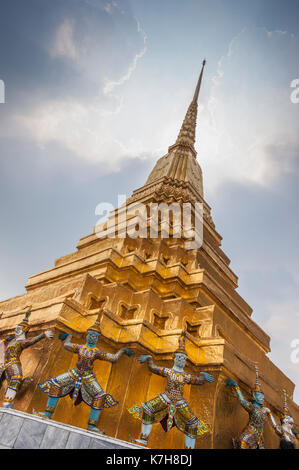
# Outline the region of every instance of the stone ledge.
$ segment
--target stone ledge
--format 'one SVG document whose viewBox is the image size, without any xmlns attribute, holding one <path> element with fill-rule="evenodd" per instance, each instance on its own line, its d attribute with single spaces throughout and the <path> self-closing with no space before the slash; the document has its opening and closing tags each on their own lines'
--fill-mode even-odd
<svg viewBox="0 0 299 470">
<path fill-rule="evenodd" d="M 144 448 L 135 444 L 106 436 L 69 425 L 45 419 L 26 413 L 15 410 L 0 408 L 0 448 L 3 449 L 139 449 Z"/>
</svg>

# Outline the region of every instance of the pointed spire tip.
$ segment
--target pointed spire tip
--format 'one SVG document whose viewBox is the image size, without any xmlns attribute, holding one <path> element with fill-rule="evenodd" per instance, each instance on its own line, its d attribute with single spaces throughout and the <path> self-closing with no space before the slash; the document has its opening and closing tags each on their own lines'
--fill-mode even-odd
<svg viewBox="0 0 299 470">
<path fill-rule="evenodd" d="M 177 139 L 175 144 L 182 143 L 186 143 L 192 147 L 194 146 L 195 140 L 196 121 L 197 115 L 197 103 L 202 81 L 204 67 L 206 63 L 206 59 L 204 59 L 202 63 L 202 68 L 198 80 L 193 98 L 189 107 L 182 125 Z"/>
<path fill-rule="evenodd" d="M 193 102 L 197 102 L 201 85 L 203 74 L 203 70 L 205 66 L 206 62 L 206 59 L 204 59 L 202 63 L 202 68 L 199 77 L 198 81 L 194 95 L 193 100 Z"/>
</svg>

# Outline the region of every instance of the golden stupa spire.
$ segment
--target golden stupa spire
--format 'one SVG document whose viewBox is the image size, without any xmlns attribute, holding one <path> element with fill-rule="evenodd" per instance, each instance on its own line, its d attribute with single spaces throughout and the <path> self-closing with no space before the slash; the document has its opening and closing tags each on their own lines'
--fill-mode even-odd
<svg viewBox="0 0 299 470">
<path fill-rule="evenodd" d="M 197 114 L 197 107 L 198 107 L 197 103 L 202 81 L 204 66 L 205 68 L 206 61 L 204 60 L 202 64 L 202 68 L 199 77 L 195 91 L 193 99 L 190 104 L 185 117 L 178 136 L 175 145 L 179 145 L 178 144 L 191 146 L 193 149 L 195 141 L 196 126 Z"/>
<path fill-rule="evenodd" d="M 196 191 L 196 200 L 200 201 L 203 197 L 203 186 L 202 171 L 196 160 L 197 153 L 194 147 L 195 141 L 197 113 L 197 103 L 202 81 L 204 69 L 206 62 L 204 59 L 193 98 L 188 109 L 186 115 L 175 143 L 168 148 L 168 153 L 159 159 L 146 182 L 146 186 L 155 182 L 161 182 L 164 177 L 168 181 L 180 181 L 189 184 L 192 191 Z M 176 199 L 187 198 L 186 194 L 186 188 L 181 185 L 175 187 L 174 191 Z M 135 192 L 130 200 L 131 203 L 134 200 L 138 200 L 141 193 L 141 189 Z M 194 193 L 190 194 L 191 200 L 194 196 Z"/>
</svg>

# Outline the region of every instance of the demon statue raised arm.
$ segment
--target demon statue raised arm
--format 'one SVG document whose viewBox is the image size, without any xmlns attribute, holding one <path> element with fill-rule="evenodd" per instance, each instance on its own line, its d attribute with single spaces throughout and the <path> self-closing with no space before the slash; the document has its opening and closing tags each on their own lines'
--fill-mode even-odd
<svg viewBox="0 0 299 470">
<path fill-rule="evenodd" d="M 262 391 L 259 379 L 258 366 L 255 364 L 256 378 L 255 388 L 252 393 L 253 399 L 252 401 L 246 401 L 237 383 L 231 379 L 227 379 L 226 385 L 232 387 L 236 390 L 239 401 L 241 405 L 249 414 L 249 421 L 239 438 L 233 440 L 234 447 L 244 449 L 265 449 L 264 438 L 264 426 L 268 416 L 271 416 L 271 411 L 267 408 L 263 406 L 264 402 L 264 395 Z"/>
<path fill-rule="evenodd" d="M 283 390 L 284 396 L 284 401 L 283 412 L 281 415 L 281 425 L 277 425 L 277 424 L 272 414 L 271 417 L 271 422 L 276 432 L 280 438 L 280 449 L 296 449 L 296 442 L 297 432 L 294 428 L 294 419 L 290 416 L 288 407 L 287 400 L 286 390 Z"/>
<path fill-rule="evenodd" d="M 142 421 L 142 430 L 140 438 L 132 441 L 146 446 L 153 424 L 160 422 L 163 428 L 167 433 L 174 425 L 185 434 L 185 448 L 194 448 L 197 437 L 208 432 L 208 427 L 196 417 L 190 408 L 188 403 L 183 396 L 184 384 L 202 385 L 206 382 L 213 382 L 213 376 L 206 372 L 201 372 L 197 377 L 183 372 L 187 361 L 187 355 L 185 349 L 185 338 L 186 334 L 184 330 L 179 340 L 179 347 L 174 354 L 174 364 L 172 369 L 165 368 L 155 365 L 150 355 L 143 355 L 138 358 L 140 363 L 147 363 L 149 370 L 153 373 L 162 376 L 166 378 L 166 387 L 164 392 L 153 398 L 140 406 L 136 405 L 128 410 L 134 417 Z"/>
<path fill-rule="evenodd" d="M 20 389 L 26 382 L 30 382 L 30 378 L 24 379 L 23 377 L 21 361 L 20 357 L 23 350 L 28 348 L 45 338 L 52 339 L 54 335 L 52 331 L 48 330 L 41 334 L 29 339 L 25 339 L 30 328 L 29 325 L 29 317 L 31 313 L 31 305 L 30 307 L 21 323 L 15 328 L 14 334 L 3 339 L 0 344 L 0 380 L 2 381 L 4 375 L 7 380 L 7 388 L 2 406 L 5 408 L 13 408 L 16 395 Z"/>
<path fill-rule="evenodd" d="M 94 431 L 98 432 L 97 423 L 101 412 L 103 408 L 109 408 L 119 403 L 109 394 L 104 391 L 98 382 L 93 370 L 93 364 L 95 360 L 101 360 L 113 363 L 117 362 L 124 353 L 128 356 L 132 356 L 134 354 L 132 350 L 127 348 L 122 348 L 115 354 L 105 352 L 96 348 L 97 341 L 101 334 L 99 320 L 97 320 L 93 326 L 87 330 L 85 345 L 75 344 L 71 342 L 71 336 L 64 333 L 59 334 L 59 339 L 64 341 L 64 348 L 69 351 L 78 355 L 78 360 L 75 367 L 56 377 L 48 380 L 38 385 L 44 393 L 48 394 L 48 399 L 45 412 L 39 412 L 33 410 L 34 414 L 51 419 L 59 398 L 70 395 L 75 406 L 79 405 L 83 401 L 91 408 L 88 423 L 88 430 Z"/>
</svg>

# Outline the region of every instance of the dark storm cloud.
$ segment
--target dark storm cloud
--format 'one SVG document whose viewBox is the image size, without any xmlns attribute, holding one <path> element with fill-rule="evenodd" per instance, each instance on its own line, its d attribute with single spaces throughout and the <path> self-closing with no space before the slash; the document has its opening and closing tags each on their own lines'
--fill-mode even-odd
<svg viewBox="0 0 299 470">
<path fill-rule="evenodd" d="M 20 100 L 27 100 L 31 103 L 42 98 L 77 97 L 92 97 L 98 94 L 105 78 L 116 78 L 127 69 L 128 62 L 142 44 L 142 39 L 137 30 L 136 23 L 127 1 L 122 0 L 121 8 L 113 7 L 110 13 L 106 10 L 109 2 L 102 0 L 93 1 L 75 0 L 12 0 L 1 2 L 0 29 L 0 77 L 6 82 L 7 104 L 20 105 Z M 59 27 L 65 22 L 70 21 L 73 26 L 72 39 L 77 50 L 77 59 L 65 57 L 51 56 L 50 50 Z M 116 62 L 114 52 L 120 49 L 121 53 Z"/>
</svg>

